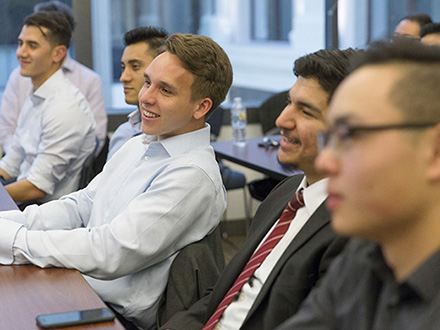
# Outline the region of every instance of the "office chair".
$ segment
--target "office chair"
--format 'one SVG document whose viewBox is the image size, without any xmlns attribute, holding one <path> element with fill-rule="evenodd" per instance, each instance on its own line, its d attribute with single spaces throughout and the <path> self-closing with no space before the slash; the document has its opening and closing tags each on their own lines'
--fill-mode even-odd
<svg viewBox="0 0 440 330">
<path fill-rule="evenodd" d="M 84 163 L 83 167 L 81 171 L 80 178 L 78 186 L 78 190 L 85 188 L 95 176 L 101 172 L 105 164 L 109 146 L 109 140 L 108 136 L 107 136 L 103 147 L 99 153 L 95 156 L 95 151 L 90 154 L 86 159 Z M 97 146 L 98 148 L 98 143 Z"/>
<path fill-rule="evenodd" d="M 288 96 L 288 91 L 285 91 L 272 95 L 261 104 L 257 111 L 258 118 L 262 128 L 263 134 L 267 136 L 280 134 L 280 130 L 275 124 L 276 119 L 281 113 L 287 104 Z M 280 180 L 269 177 L 259 180 L 255 180 L 247 184 L 250 196 L 259 201 L 263 201 L 272 190 L 280 181 Z M 252 203 L 252 198 L 249 202 L 250 208 Z"/>
<path fill-rule="evenodd" d="M 248 228 L 251 220 L 248 199 L 246 189 L 246 182 L 247 182 L 245 174 L 241 172 L 233 170 L 224 164 L 221 160 L 216 160 L 218 161 L 222 178 L 225 189 L 227 190 L 243 189 L 244 207 L 245 215 L 246 219 L 246 228 Z M 211 127 L 211 141 L 216 141 L 220 133 L 221 127 L 223 123 L 223 119 L 224 109 L 219 106 L 211 115 L 207 121 Z M 227 238 L 227 233 L 222 233 L 222 238 Z"/>
</svg>

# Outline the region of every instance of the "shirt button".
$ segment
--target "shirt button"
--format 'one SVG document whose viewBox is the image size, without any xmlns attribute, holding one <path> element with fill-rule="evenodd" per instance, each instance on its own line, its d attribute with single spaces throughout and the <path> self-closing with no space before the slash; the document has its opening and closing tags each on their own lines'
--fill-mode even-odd
<svg viewBox="0 0 440 330">
<path fill-rule="evenodd" d="M 220 323 L 218 323 L 214 326 L 213 330 L 220 330 L 221 328 L 221 327 Z"/>
<path fill-rule="evenodd" d="M 145 161 L 149 161 L 149 157 L 147 156 L 144 157 Z"/>
<path fill-rule="evenodd" d="M 240 293 L 239 297 L 239 301 L 244 301 L 245 299 L 245 294 L 244 293 Z"/>
</svg>

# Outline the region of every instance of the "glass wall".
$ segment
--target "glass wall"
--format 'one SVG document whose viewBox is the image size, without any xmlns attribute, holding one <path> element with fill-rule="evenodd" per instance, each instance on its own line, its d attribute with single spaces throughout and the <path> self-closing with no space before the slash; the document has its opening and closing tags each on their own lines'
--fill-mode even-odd
<svg viewBox="0 0 440 330">
<path fill-rule="evenodd" d="M 405 15 L 421 12 L 430 14 L 434 21 L 440 21 L 440 1 L 435 0 L 242 0 L 60 0 L 63 2 L 78 7 L 89 7 L 89 12 L 79 14 L 77 20 L 84 22 L 77 28 L 79 41 L 91 38 L 89 49 L 91 66 L 100 74 L 103 81 L 107 107 L 125 107 L 121 86 L 119 82 L 120 68 L 120 59 L 123 48 L 122 38 L 125 31 L 140 25 L 151 25 L 165 28 L 169 32 L 197 33 L 209 36 L 218 42 L 228 53 L 234 68 L 234 82 L 230 97 L 240 94 L 244 99 L 257 103 L 272 94 L 290 88 L 294 81 L 292 66 L 294 59 L 302 55 L 325 47 L 330 37 L 326 32 L 329 17 L 337 13 L 338 41 L 338 48 L 355 47 L 363 47 L 371 41 L 384 38 L 392 33 L 397 22 Z M 1 0 L 0 8 L 0 92 L 4 87 L 11 70 L 18 65 L 15 57 L 16 41 L 24 17 L 32 11 L 35 4 L 42 0 Z"/>
</svg>

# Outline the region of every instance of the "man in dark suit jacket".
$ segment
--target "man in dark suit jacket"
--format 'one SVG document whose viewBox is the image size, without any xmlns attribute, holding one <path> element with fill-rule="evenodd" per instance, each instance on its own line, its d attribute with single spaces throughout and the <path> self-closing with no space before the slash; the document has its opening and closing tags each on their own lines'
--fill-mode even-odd
<svg viewBox="0 0 440 330">
<path fill-rule="evenodd" d="M 274 189 L 260 206 L 254 218 L 245 243 L 226 267 L 212 292 L 200 300 L 187 311 L 176 314 L 160 329 L 191 330 L 201 329 L 215 312 L 220 303 L 260 244 L 275 225 L 286 206 L 300 187 L 304 189 L 305 208 L 313 203 L 310 214 L 300 209 L 292 224 L 296 221 L 303 221 L 295 233 L 290 235 L 287 242 L 282 239 L 243 287 L 235 300 L 227 308 L 214 329 L 258 329 L 271 330 L 295 313 L 303 300 L 325 272 L 332 259 L 342 250 L 347 240 L 336 236 L 330 227 L 330 215 L 323 202 L 326 197 L 325 188 L 326 178 L 316 171 L 313 164 L 318 152 L 316 137 L 318 132 L 326 129 L 325 116 L 329 101 L 338 84 L 348 73 L 348 60 L 356 54 L 356 50 L 323 50 L 301 57 L 295 61 L 294 72 L 298 79 L 289 92 L 288 104 L 276 121 L 283 137 L 278 155 L 280 162 L 293 165 L 304 171 L 305 175 L 291 177 L 283 181 Z"/>
</svg>

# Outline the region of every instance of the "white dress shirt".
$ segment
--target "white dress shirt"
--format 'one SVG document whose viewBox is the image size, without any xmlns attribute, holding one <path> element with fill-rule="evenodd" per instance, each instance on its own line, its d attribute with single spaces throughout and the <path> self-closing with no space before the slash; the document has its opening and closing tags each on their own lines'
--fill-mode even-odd
<svg viewBox="0 0 440 330">
<path fill-rule="evenodd" d="M 62 70 L 65 75 L 81 92 L 87 100 L 96 123 L 95 132 L 102 146 L 107 135 L 107 116 L 103 96 L 102 86 L 100 78 L 98 74 L 90 69 L 71 58 L 68 55 L 62 65 Z M 2 97 L 0 111 L 0 144 L 5 152 L 9 151 L 17 124 L 19 116 L 27 96 L 32 87 L 31 79 L 20 75 L 20 67 L 16 67 L 10 75 Z"/>
<path fill-rule="evenodd" d="M 44 205 L 27 207 L 24 212 L 12 211 L 0 212 L 0 264 L 32 263 L 42 267 L 65 267 L 79 270 L 102 299 L 110 304 L 120 313 L 143 329 L 155 328 L 156 306 L 165 288 L 171 263 L 180 249 L 212 232 L 219 222 L 226 207 L 226 192 L 223 187 L 219 170 L 210 141 L 210 131 L 208 126 L 200 130 L 159 141 L 153 141 L 146 135 L 137 136 L 126 143 L 105 166 L 102 172 L 84 189 Z"/>
<path fill-rule="evenodd" d="M 12 178 L 19 180 L 26 179 L 47 194 L 41 201 L 56 199 L 78 189 L 78 184 L 85 159 L 95 150 L 96 142 L 93 118 L 91 114 L 89 105 L 82 94 L 64 75 L 62 70 L 58 70 L 35 91 L 27 97 L 19 117 L 18 124 L 10 150 L 0 161 L 0 168 L 4 169 Z"/>
<path fill-rule="evenodd" d="M 306 223 L 311 216 L 324 201 L 327 197 L 326 189 L 327 183 L 327 179 L 321 180 L 305 188 L 306 182 L 305 176 L 298 189 L 304 188 L 304 195 L 305 206 L 299 209 L 294 219 L 291 223 L 287 231 L 283 237 L 263 262 L 256 270 L 253 275 L 252 286 L 248 282 L 244 284 L 239 294 L 238 299 L 234 301 L 227 307 L 215 329 L 230 330 L 236 330 L 240 328 L 259 293 L 274 267 L 290 244 Z M 278 220 L 267 234 L 255 251 L 257 251 L 260 246 L 276 225 Z"/>
<path fill-rule="evenodd" d="M 126 142 L 133 137 L 138 135 L 142 133 L 141 124 L 142 124 L 141 117 L 139 109 L 136 109 L 128 115 L 128 121 L 118 126 L 111 138 L 109 142 L 109 150 L 107 156 L 107 162 L 111 158 L 116 151 Z"/>
</svg>

